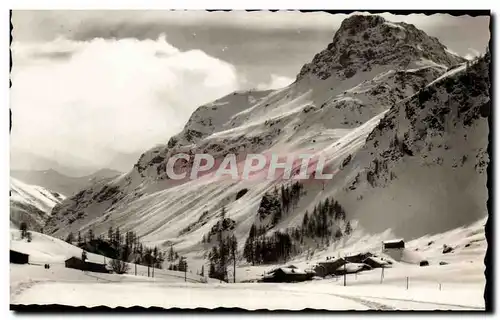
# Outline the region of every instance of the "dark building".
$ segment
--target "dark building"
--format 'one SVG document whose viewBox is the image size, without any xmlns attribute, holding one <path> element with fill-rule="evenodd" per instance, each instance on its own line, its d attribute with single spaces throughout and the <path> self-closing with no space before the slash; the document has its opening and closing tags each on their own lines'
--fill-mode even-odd
<svg viewBox="0 0 500 320">
<path fill-rule="evenodd" d="M 373 270 L 371 269 L 373 268 L 366 264 L 362 263 L 353 263 L 347 262 L 349 263 L 346 263 L 342 266 L 338 267 L 336 271 L 335 270 L 335 275 L 353 274 L 356 273 L 367 270 Z"/>
<path fill-rule="evenodd" d="M 421 260 L 419 265 L 422 266 L 429 266 L 429 262 L 426 260 Z"/>
<path fill-rule="evenodd" d="M 378 268 L 389 264 L 387 262 L 375 257 L 369 252 L 359 253 L 360 254 L 351 255 L 343 257 L 335 258 L 320 262 L 318 262 L 314 268 L 316 275 L 323 277 L 330 275 L 337 275 L 345 273 L 341 267 L 347 264 L 351 264 L 367 265 L 358 271 L 369 270 L 369 268 Z"/>
<path fill-rule="evenodd" d="M 401 261 L 403 256 L 403 252 L 405 247 L 405 244 L 403 239 L 398 239 L 396 240 L 384 241 L 383 244 L 382 252 L 388 255 L 393 259 L 397 261 Z"/>
<path fill-rule="evenodd" d="M 405 248 L 405 244 L 403 239 L 397 239 L 399 240 L 394 240 L 384 241 L 383 244 L 383 250 L 392 249 L 403 249 Z"/>
<path fill-rule="evenodd" d="M 343 258 L 337 258 L 335 259 L 331 259 L 326 261 L 320 262 L 314 267 L 314 270 L 318 276 L 324 277 L 328 275 L 334 275 L 337 269 L 341 266 L 348 262 Z"/>
<path fill-rule="evenodd" d="M 79 270 L 95 272 L 105 273 L 109 273 L 109 271 L 106 266 L 105 264 L 96 263 L 87 261 L 84 261 L 79 258 L 75 257 L 71 257 L 65 261 L 65 267 L 68 268 L 79 269 Z"/>
<path fill-rule="evenodd" d="M 369 252 L 364 252 L 366 253 L 361 253 L 354 255 L 346 256 L 345 259 L 347 262 L 354 263 L 361 263 L 366 259 L 372 256 L 373 255 Z"/>
<path fill-rule="evenodd" d="M 314 273 L 305 271 L 297 268 L 278 268 L 265 275 L 262 281 L 265 282 L 298 282 L 310 280 L 314 277 Z"/>
<path fill-rule="evenodd" d="M 390 264 L 386 261 L 380 258 L 371 256 L 373 257 L 368 257 L 364 260 L 361 262 L 363 263 L 370 266 L 372 268 L 382 268 L 390 266 Z"/>
<path fill-rule="evenodd" d="M 11 250 L 10 251 L 10 263 L 23 264 L 27 264 L 29 261 L 29 255 L 17 251 Z"/>
</svg>

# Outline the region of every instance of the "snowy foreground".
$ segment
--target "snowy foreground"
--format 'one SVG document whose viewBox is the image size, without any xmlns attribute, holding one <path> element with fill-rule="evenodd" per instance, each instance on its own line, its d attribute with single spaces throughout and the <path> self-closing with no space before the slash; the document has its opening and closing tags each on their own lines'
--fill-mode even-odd
<svg viewBox="0 0 500 320">
<path fill-rule="evenodd" d="M 436 282 L 421 280 L 417 277 L 410 283 L 407 291 L 405 280 L 399 281 L 396 275 L 393 280 L 389 275 L 382 285 L 374 282 L 376 274 L 362 274 L 347 276 L 347 287 L 342 286 L 342 278 L 291 284 L 241 283 L 231 284 L 186 282 L 182 279 L 163 275 L 155 278 L 127 275 L 101 274 L 68 269 L 61 266 L 55 266 L 47 270 L 40 266 L 11 265 L 11 304 L 57 304 L 75 306 L 99 306 L 103 305 L 111 307 L 150 306 L 169 308 L 198 308 L 237 307 L 251 310 L 262 309 L 274 310 L 279 309 L 300 310 L 307 308 L 330 310 L 365 310 L 370 309 L 393 310 L 484 310 L 483 290 L 484 285 L 461 283 L 446 282 L 441 284 L 441 291 Z M 458 274 L 450 269 L 450 273 Z"/>
<path fill-rule="evenodd" d="M 10 264 L 10 304 L 57 304 L 73 306 L 91 306 L 128 307 L 135 306 L 173 308 L 200 308 L 234 307 L 252 310 L 262 309 L 277 310 L 301 310 L 306 308 L 326 310 L 484 310 L 484 262 L 485 244 L 482 220 L 470 226 L 456 229 L 444 234 L 418 239 L 408 244 L 408 256 L 419 254 L 429 260 L 431 266 L 423 267 L 410 263 L 395 263 L 393 268 L 384 269 L 384 282 L 380 284 L 381 268 L 346 276 L 346 286 L 343 286 L 343 277 L 309 281 L 300 283 L 222 283 L 213 279 L 203 279 L 194 271 L 186 273 L 156 269 L 154 277 L 147 277 L 147 268 L 139 265 L 136 277 L 134 267 L 125 275 L 94 273 L 65 268 L 64 259 L 81 254 L 81 249 L 53 237 L 33 232 L 33 241 L 29 243 L 18 238 L 19 230 L 11 230 L 11 248 L 30 255 L 29 265 Z M 273 266 L 239 266 L 237 270 L 237 281 L 247 281 L 257 278 Z M 439 250 L 444 241 L 455 247 L 454 252 L 444 255 Z M 346 248 L 354 250 L 362 248 L 363 239 L 353 239 L 352 245 L 346 242 Z M 89 260 L 99 262 L 106 259 L 102 256 L 89 253 Z M 306 262 L 293 261 L 300 267 L 307 267 Z M 50 269 L 44 269 L 43 263 L 50 263 Z M 446 261 L 448 265 L 440 265 L 438 261 Z M 367 243 L 377 241 L 370 239 Z"/>
</svg>

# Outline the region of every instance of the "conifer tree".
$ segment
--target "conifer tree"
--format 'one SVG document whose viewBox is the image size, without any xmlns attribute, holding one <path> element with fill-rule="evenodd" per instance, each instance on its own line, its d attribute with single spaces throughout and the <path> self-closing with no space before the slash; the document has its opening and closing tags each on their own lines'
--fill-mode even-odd
<svg viewBox="0 0 500 320">
<path fill-rule="evenodd" d="M 114 247 L 118 249 L 121 245 L 121 236 L 120 229 L 118 226 L 115 231 L 114 240 Z"/>
<path fill-rule="evenodd" d="M 250 227 L 249 235 L 245 243 L 243 255 L 247 261 L 252 263 L 253 266 L 255 263 L 255 246 L 256 228 L 255 224 L 252 224 L 251 229 Z"/>
<path fill-rule="evenodd" d="M 350 222 L 351 221 L 347 221 L 345 228 L 344 234 L 345 233 L 346 235 L 350 235 L 352 231 L 352 228 Z"/>
<path fill-rule="evenodd" d="M 70 232 L 67 237 L 65 241 L 68 243 L 72 243 L 74 240 L 74 236 L 72 232 Z"/>
<path fill-rule="evenodd" d="M 108 241 L 111 243 L 113 243 L 113 229 L 111 225 L 108 230 Z"/>
</svg>

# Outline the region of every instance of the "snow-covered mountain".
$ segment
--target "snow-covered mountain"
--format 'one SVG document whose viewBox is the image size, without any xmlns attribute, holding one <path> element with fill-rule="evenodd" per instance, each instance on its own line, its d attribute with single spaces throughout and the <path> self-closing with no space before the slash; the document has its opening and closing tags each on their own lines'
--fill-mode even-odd
<svg viewBox="0 0 500 320">
<path fill-rule="evenodd" d="M 403 236 L 412 238 L 420 236 L 424 233 L 438 233 L 470 223 L 487 215 L 486 169 L 489 161 L 486 148 L 488 144 L 488 117 L 490 108 L 489 85 L 489 55 L 476 61 L 456 66 L 411 97 L 400 102 L 390 109 L 368 137 L 365 146 L 351 158 L 351 162 L 333 180 L 356 175 L 351 184 L 344 187 L 337 195 L 353 219 L 359 219 L 360 223 L 372 232 L 384 231 L 390 222 L 391 228 Z"/>
<path fill-rule="evenodd" d="M 10 216 L 11 226 L 19 226 L 22 222 L 26 222 L 31 230 L 39 230 L 44 226 L 45 222 L 49 216 L 53 207 L 65 199 L 65 196 L 61 194 L 44 188 L 39 186 L 30 185 L 11 177 L 10 188 Z"/>
<path fill-rule="evenodd" d="M 330 168 L 339 172 L 323 186 L 320 182 L 305 184 L 303 193 L 293 209 L 275 224 L 268 224 L 269 231 L 300 225 L 307 209 L 311 213 L 316 205 L 327 198 L 334 198 L 346 209 L 347 220 L 355 220 L 368 234 L 388 230 L 400 237 L 415 238 L 431 233 L 443 232 L 464 224 L 471 223 L 486 215 L 487 118 L 489 107 L 489 55 L 471 63 L 451 53 L 436 39 L 407 23 L 391 23 L 378 16 L 352 16 L 344 21 L 329 45 L 301 70 L 293 84 L 280 90 L 237 92 L 198 108 L 180 133 L 170 139 L 166 145 L 156 147 L 144 153 L 131 171 L 110 181 L 101 181 L 69 198 L 54 208 L 46 229 L 58 236 L 92 228 L 97 235 L 106 233 L 109 226 L 135 230 L 144 240 L 162 245 L 175 244 L 177 250 L 200 256 L 207 248 L 199 242 L 216 224 L 220 208 L 225 205 L 228 218 L 234 221 L 234 232 L 242 246 L 253 222 L 262 222 L 257 213 L 264 194 L 283 184 L 279 181 L 235 181 L 212 178 L 187 181 L 181 184 L 168 179 L 166 173 L 166 161 L 175 153 L 209 153 L 219 159 L 229 153 L 245 154 L 258 152 L 288 154 L 306 150 L 327 154 Z"/>
</svg>

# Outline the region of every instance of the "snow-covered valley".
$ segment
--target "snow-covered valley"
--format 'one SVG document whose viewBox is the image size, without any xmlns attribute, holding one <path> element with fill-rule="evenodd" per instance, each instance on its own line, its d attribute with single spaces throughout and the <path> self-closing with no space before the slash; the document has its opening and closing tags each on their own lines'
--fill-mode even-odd
<svg viewBox="0 0 500 320">
<path fill-rule="evenodd" d="M 81 249 L 46 235 L 35 233 L 31 243 L 20 239 L 18 230 L 11 229 L 11 248 L 30 255 L 30 265 L 10 264 L 11 282 L 11 304 L 57 304 L 73 306 L 106 306 L 110 307 L 151 306 L 167 308 L 204 308 L 233 307 L 251 310 L 265 309 L 270 310 L 300 310 L 309 308 L 324 310 L 366 310 L 370 309 L 393 310 L 484 310 L 484 265 L 482 261 L 486 247 L 484 219 L 474 224 L 442 234 L 423 237 L 408 244 L 408 255 L 420 254 L 432 263 L 427 267 L 401 262 L 385 270 L 382 284 L 380 269 L 346 275 L 346 286 L 343 285 L 343 276 L 299 283 L 245 283 L 239 282 L 255 279 L 273 266 L 238 266 L 237 271 L 237 283 L 223 283 L 217 280 L 204 278 L 188 272 L 184 282 L 184 273 L 155 269 L 155 277 L 148 277 L 146 268 L 140 265 L 136 274 L 134 268 L 124 275 L 97 273 L 65 268 L 64 259 L 81 254 Z M 372 248 L 367 243 L 375 243 L 377 239 L 364 239 L 360 238 L 346 243 L 344 249 L 353 252 Z M 339 254 L 338 250 L 319 252 L 306 262 L 299 258 L 291 263 L 305 267 L 326 256 Z M 455 247 L 454 252 L 447 254 L 441 253 L 443 243 Z M 99 262 L 106 258 L 89 253 L 89 260 Z M 50 269 L 43 269 L 45 263 L 50 263 Z M 445 261 L 449 264 L 443 265 L 437 263 Z"/>
</svg>

